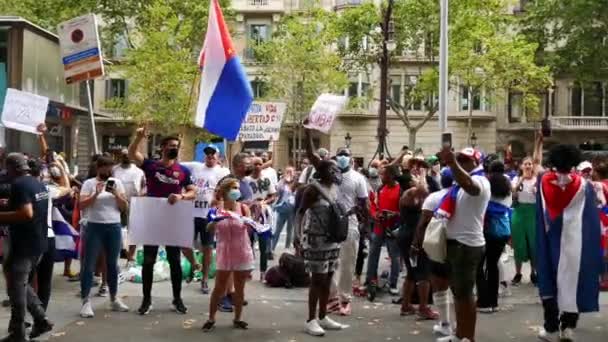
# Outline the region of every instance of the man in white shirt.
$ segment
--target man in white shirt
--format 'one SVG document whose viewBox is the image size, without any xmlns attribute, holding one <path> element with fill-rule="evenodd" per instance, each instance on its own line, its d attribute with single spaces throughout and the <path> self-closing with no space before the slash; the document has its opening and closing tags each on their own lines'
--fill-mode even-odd
<svg viewBox="0 0 608 342">
<path fill-rule="evenodd" d="M 475 341 L 476 311 L 476 305 L 473 294 L 477 269 L 485 251 L 485 240 L 483 232 L 485 211 L 491 196 L 490 183 L 483 173 L 483 169 L 480 165 L 481 159 L 481 153 L 471 148 L 466 148 L 457 154 L 452 153 L 451 148 L 445 147 L 439 155 L 443 161 L 452 171 L 454 180 L 458 187 L 454 189 L 456 195 L 455 208 L 440 204 L 439 209 L 452 209 L 443 212 L 447 219 L 447 262 L 450 268 L 450 285 L 454 295 L 457 320 L 455 335 L 438 339 L 439 342 Z"/>
<path fill-rule="evenodd" d="M 302 170 L 298 179 L 298 184 L 301 185 L 305 184 L 309 184 L 313 177 L 312 177 L 316 171 L 313 164 L 309 164 L 310 162 L 309 158 L 305 158 L 302 162 Z M 317 150 L 317 154 L 321 160 L 330 160 L 330 154 L 328 150 L 324 148 L 320 148 Z"/>
<path fill-rule="evenodd" d="M 219 148 L 212 144 L 204 148 L 205 158 L 205 163 L 195 162 L 184 162 L 181 164 L 190 170 L 192 179 L 197 188 L 197 195 L 194 204 L 193 213 L 195 225 L 195 242 L 200 237 L 201 251 L 203 255 L 201 290 L 202 294 L 209 294 L 209 289 L 208 283 L 209 268 L 212 257 L 212 253 L 214 245 L 214 237 L 212 233 L 207 230 L 207 216 L 214 198 L 215 189 L 219 181 L 230 173 L 229 169 L 219 166 Z"/>
<path fill-rule="evenodd" d="M 120 164 L 115 166 L 112 171 L 112 175 L 121 182 L 124 188 L 127 201 L 130 203 L 131 198 L 135 196 L 140 196 L 143 194 L 145 187 L 145 173 L 133 163 L 131 161 L 128 156 L 128 149 L 123 149 L 120 154 Z M 136 250 L 136 245 L 129 245 L 127 256 L 127 270 L 134 262 L 134 258 Z M 128 211 L 121 213 L 121 222 L 124 227 L 126 227 L 128 223 Z"/>
<path fill-rule="evenodd" d="M 264 168 L 262 170 L 262 175 L 265 177 L 269 178 L 274 185 L 275 186 L 275 188 L 278 183 L 278 174 L 276 170 L 272 167 L 272 160 L 269 156 L 269 152 L 265 152 L 260 155 L 262 160 Z"/>
</svg>

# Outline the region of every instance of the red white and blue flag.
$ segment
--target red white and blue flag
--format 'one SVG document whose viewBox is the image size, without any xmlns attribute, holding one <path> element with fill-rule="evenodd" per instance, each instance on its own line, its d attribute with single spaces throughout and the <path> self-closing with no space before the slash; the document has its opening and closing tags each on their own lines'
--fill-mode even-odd
<svg viewBox="0 0 608 342">
<path fill-rule="evenodd" d="M 204 128 L 210 132 L 230 140 L 236 140 L 242 123 L 253 100 L 253 93 L 245 71 L 236 53 L 225 21 L 218 0 L 210 0 L 208 27 L 203 48 L 200 54 L 199 62 L 202 72 L 197 110 L 195 122 L 196 126 Z"/>
</svg>

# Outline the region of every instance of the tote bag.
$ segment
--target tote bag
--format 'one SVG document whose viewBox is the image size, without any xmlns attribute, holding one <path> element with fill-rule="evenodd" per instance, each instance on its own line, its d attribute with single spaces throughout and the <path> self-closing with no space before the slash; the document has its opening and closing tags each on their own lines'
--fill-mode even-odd
<svg viewBox="0 0 608 342">
<path fill-rule="evenodd" d="M 446 227 L 446 220 L 444 219 L 433 217 L 427 227 L 424 238 L 422 247 L 430 259 L 439 263 L 445 263 L 447 256 L 447 246 L 446 242 L 447 238 Z"/>
</svg>

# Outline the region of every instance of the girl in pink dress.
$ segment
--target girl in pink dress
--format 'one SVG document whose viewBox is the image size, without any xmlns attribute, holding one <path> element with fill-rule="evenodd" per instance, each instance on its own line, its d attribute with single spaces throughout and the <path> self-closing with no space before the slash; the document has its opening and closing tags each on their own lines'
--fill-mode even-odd
<svg viewBox="0 0 608 342">
<path fill-rule="evenodd" d="M 214 329 L 216 312 L 221 298 L 226 292 L 230 277 L 233 276 L 235 292 L 233 297 L 235 318 L 233 324 L 236 329 L 248 329 L 248 324 L 241 320 L 245 283 L 254 267 L 254 259 L 248 232 L 250 226 L 244 223 L 241 218 L 250 216 L 248 207 L 236 201 L 241 197 L 238 180 L 231 178 L 226 178 L 219 184 L 217 197 L 223 202 L 223 210 L 217 212 L 221 217 L 208 225 L 208 229 L 215 231 L 217 244 L 216 249 L 216 258 L 217 270 L 215 286 L 210 299 L 209 319 L 203 326 L 203 331 L 208 332 Z"/>
</svg>

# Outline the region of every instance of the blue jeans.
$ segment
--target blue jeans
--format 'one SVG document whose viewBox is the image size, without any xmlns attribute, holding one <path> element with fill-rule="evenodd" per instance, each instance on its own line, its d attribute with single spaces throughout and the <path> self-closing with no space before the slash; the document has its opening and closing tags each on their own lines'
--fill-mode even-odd
<svg viewBox="0 0 608 342">
<path fill-rule="evenodd" d="M 82 261 L 84 265 L 81 276 L 81 299 L 88 299 L 92 285 L 93 275 L 97 259 L 100 251 L 103 247 L 106 256 L 107 274 L 107 281 L 111 298 L 115 298 L 118 286 L 118 260 L 122 244 L 122 240 L 121 223 L 106 224 L 89 222 L 86 226 L 84 234 L 84 255 Z"/>
<path fill-rule="evenodd" d="M 396 238 L 387 238 L 383 235 L 376 235 L 374 232 L 371 236 L 370 250 L 369 254 L 367 274 L 366 277 L 366 281 L 369 282 L 377 279 L 377 275 L 379 262 L 382 246 L 386 243 L 389 255 L 391 259 L 391 268 L 389 280 L 389 284 L 391 288 L 396 288 L 397 286 L 400 269 L 400 254 Z"/>
<path fill-rule="evenodd" d="M 285 248 L 287 249 L 291 247 L 292 242 L 292 238 L 294 227 L 294 213 L 290 212 L 291 213 L 280 213 L 276 212 L 276 226 L 273 234 L 272 249 L 273 253 L 278 243 L 279 239 L 285 225 L 287 225 L 287 232 L 286 243 Z"/>
</svg>

